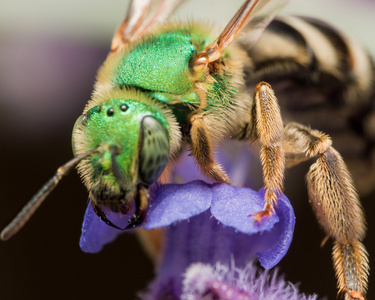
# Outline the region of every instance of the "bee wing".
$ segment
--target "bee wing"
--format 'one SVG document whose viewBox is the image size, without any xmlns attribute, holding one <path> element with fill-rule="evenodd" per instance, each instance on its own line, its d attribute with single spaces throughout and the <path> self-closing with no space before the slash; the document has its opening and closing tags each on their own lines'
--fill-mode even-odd
<svg viewBox="0 0 375 300">
<path fill-rule="evenodd" d="M 239 33 L 241 29 L 245 26 L 247 27 L 247 32 L 246 37 L 242 36 L 241 39 L 244 42 L 250 47 L 256 42 L 261 34 L 283 6 L 289 1 L 287 0 L 247 0 L 240 8 L 227 25 L 217 40 L 207 46 L 197 58 L 195 62 L 197 66 L 213 62 L 220 58 L 225 49 L 232 43 Z"/>
<path fill-rule="evenodd" d="M 243 31 L 245 34 L 240 35 L 238 39 L 240 42 L 244 44 L 250 48 L 254 45 L 261 35 L 266 28 L 271 22 L 279 12 L 290 0 L 278 0 L 276 1 L 267 1 L 271 3 L 264 6 L 264 8 L 259 10 L 255 12 L 255 17 L 250 20 L 244 27 L 245 27 Z"/>
<path fill-rule="evenodd" d="M 111 51 L 116 52 L 128 43 L 138 39 L 146 32 L 167 19 L 171 14 L 184 0 L 131 0 L 125 18 L 117 30 L 112 40 Z"/>
</svg>

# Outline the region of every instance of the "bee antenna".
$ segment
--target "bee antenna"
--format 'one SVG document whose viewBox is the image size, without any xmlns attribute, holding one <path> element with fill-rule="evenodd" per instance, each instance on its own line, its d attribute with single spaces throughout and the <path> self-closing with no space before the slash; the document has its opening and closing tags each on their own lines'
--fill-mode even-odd
<svg viewBox="0 0 375 300">
<path fill-rule="evenodd" d="M 60 181 L 64 175 L 68 174 L 69 171 L 78 163 L 85 158 L 89 156 L 98 151 L 98 148 L 96 148 L 80 155 L 70 160 L 66 163 L 58 168 L 54 176 L 49 179 L 42 187 L 23 208 L 11 222 L 3 230 L 0 235 L 1 240 L 7 240 L 17 233 L 21 229 L 34 213 L 41 204 L 57 185 Z"/>
</svg>

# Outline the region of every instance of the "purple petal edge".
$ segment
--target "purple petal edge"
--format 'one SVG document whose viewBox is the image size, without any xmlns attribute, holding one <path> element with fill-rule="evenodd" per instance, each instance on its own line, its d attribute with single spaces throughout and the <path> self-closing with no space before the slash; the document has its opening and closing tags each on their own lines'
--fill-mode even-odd
<svg viewBox="0 0 375 300">
<path fill-rule="evenodd" d="M 264 219 L 260 224 L 254 222 L 252 217 L 248 215 L 261 211 L 264 206 L 264 188 L 257 192 L 247 188 L 240 188 L 222 184 L 212 184 L 213 194 L 213 198 L 211 208 L 211 212 L 215 218 L 225 225 L 232 227 L 243 233 L 251 235 L 253 242 L 252 248 L 255 252 L 260 261 L 261 265 L 266 269 L 270 269 L 274 266 L 284 257 L 288 250 L 292 240 L 295 224 L 295 218 L 293 209 L 287 197 L 283 194 L 278 200 L 278 206 L 275 208 L 276 214 Z"/>
<path fill-rule="evenodd" d="M 81 231 L 82 231 L 79 244 L 82 251 L 88 253 L 96 253 L 101 251 L 104 245 L 113 242 L 119 234 L 123 233 L 123 231 L 113 228 L 101 221 L 94 211 L 90 200 L 86 210 L 83 222 Z M 126 227 L 126 224 L 128 224 L 128 217 L 120 214 L 116 214 L 111 212 L 105 212 L 107 217 L 115 224 L 120 227 Z"/>
<path fill-rule="evenodd" d="M 276 265 L 283 258 L 287 252 L 289 248 L 292 241 L 295 224 L 295 217 L 293 208 L 287 197 L 284 195 L 278 198 L 278 205 L 275 209 L 276 213 L 279 217 L 279 221 L 270 232 L 266 233 L 266 237 L 270 243 L 269 249 L 267 249 L 261 252 L 257 253 L 260 263 L 265 269 L 269 269 Z M 260 189 L 259 193 L 263 199 L 264 197 L 264 189 Z"/>
</svg>

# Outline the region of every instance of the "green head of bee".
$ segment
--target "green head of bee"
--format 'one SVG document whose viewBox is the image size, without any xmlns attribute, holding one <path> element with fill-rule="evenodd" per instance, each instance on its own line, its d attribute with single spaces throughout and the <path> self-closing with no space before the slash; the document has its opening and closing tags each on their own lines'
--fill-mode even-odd
<svg viewBox="0 0 375 300">
<path fill-rule="evenodd" d="M 89 102 L 83 114 L 77 120 L 73 130 L 73 150 L 76 157 L 95 149 L 94 153 L 82 160 L 78 166 L 78 170 L 89 192 L 89 196 L 100 217 L 101 212 L 100 207 L 106 207 L 115 212 L 127 213 L 135 201 L 137 209 L 141 209 L 137 206 L 147 206 L 147 203 L 142 203 L 141 191 L 157 180 L 166 166 L 170 156 L 171 128 L 165 109 L 143 93 L 132 90 L 123 90 L 119 90 Z"/>
<path fill-rule="evenodd" d="M 148 206 L 148 187 L 159 178 L 170 158 L 178 151 L 181 139 L 178 123 L 170 110 L 145 93 L 129 89 L 118 88 L 107 92 L 103 91 L 94 93 L 93 99 L 88 103 L 83 113 L 78 119 L 74 125 L 72 141 L 75 157 L 58 168 L 54 176 L 49 179 L 12 221 L 0 234 L 1 240 L 7 240 L 19 231 L 65 175 L 77 164 L 79 172 L 89 192 L 93 207 L 98 216 L 109 225 L 122 230 L 135 227 L 141 224 L 145 218 Z M 129 225 L 123 229 L 118 227 L 107 219 L 101 207 L 106 207 L 113 211 L 125 214 L 134 206 L 134 215 L 129 221 Z"/>
</svg>

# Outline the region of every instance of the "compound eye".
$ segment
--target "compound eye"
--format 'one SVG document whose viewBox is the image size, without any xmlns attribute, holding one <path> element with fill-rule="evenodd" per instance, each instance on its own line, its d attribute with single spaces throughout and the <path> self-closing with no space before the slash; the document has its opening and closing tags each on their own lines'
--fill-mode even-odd
<svg viewBox="0 0 375 300">
<path fill-rule="evenodd" d="M 128 107 L 126 104 L 122 104 L 121 106 L 120 104 L 120 110 L 124 112 L 127 111 Z"/>
<path fill-rule="evenodd" d="M 109 108 L 107 111 L 107 115 L 109 116 L 113 116 L 114 112 L 114 109 L 113 108 Z"/>
<path fill-rule="evenodd" d="M 140 154 L 140 176 L 144 183 L 151 184 L 157 180 L 162 173 L 168 161 L 170 147 L 169 146 L 168 132 L 160 122 L 154 117 L 150 116 L 143 117 L 141 124 L 142 140 L 142 144 Z"/>
</svg>

